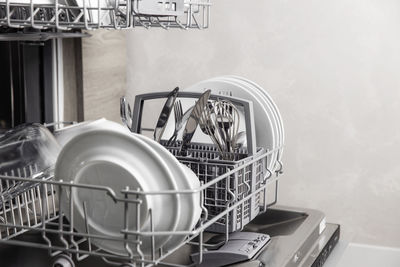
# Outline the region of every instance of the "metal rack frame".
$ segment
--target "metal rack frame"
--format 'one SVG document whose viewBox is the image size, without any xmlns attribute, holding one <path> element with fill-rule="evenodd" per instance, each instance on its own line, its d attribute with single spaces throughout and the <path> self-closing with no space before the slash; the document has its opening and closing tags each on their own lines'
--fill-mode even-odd
<svg viewBox="0 0 400 267">
<path fill-rule="evenodd" d="M 46 249 L 51 257 L 56 257 L 56 262 L 64 267 L 73 266 L 73 258 L 77 261 L 81 261 L 90 256 L 100 257 L 109 264 L 123 266 L 151 266 L 159 264 L 170 266 L 194 266 L 202 262 L 204 249 L 214 249 L 216 244 L 208 244 L 204 236 L 205 232 L 210 230 L 225 234 L 225 243 L 229 240 L 231 232 L 241 230 L 255 215 L 264 212 L 278 201 L 278 182 L 283 166 L 279 159 L 279 155 L 283 148 L 279 147 L 267 151 L 263 148 L 256 148 L 252 138 L 254 138 L 254 124 L 251 119 L 253 112 L 251 102 L 234 98 L 228 97 L 233 102 L 244 107 L 246 119 L 246 130 L 248 134 L 248 148 L 236 151 L 232 161 L 221 160 L 217 150 L 212 144 L 193 144 L 184 156 L 175 153 L 176 147 L 166 147 L 180 162 L 190 167 L 200 179 L 200 187 L 188 190 L 143 191 L 139 189 L 126 187 L 117 192 L 110 187 L 69 182 L 64 182 L 60 176 L 55 179 L 52 170 L 31 176 L 11 174 L 7 175 L 0 175 L 0 183 L 3 187 L 0 196 L 0 243 Z M 187 195 L 197 197 L 202 213 L 194 228 L 183 231 L 167 231 L 154 228 L 153 210 L 147 209 L 149 229 L 141 229 L 140 225 L 142 197 L 157 196 L 168 196 Z M 81 190 L 101 192 L 101 197 L 124 207 L 120 215 L 121 227 L 117 236 L 91 232 L 88 213 L 91 203 L 83 203 L 82 218 L 74 218 L 74 197 L 64 198 L 65 194 L 70 196 Z M 187 245 L 198 251 L 198 261 L 187 265 L 180 265 L 168 262 L 168 257 Z M 149 99 L 165 97 L 165 92 L 136 96 L 134 114 L 138 115 L 130 120 L 132 130 L 140 131 L 143 102 Z M 96 248 L 94 240 L 110 240 L 124 247 L 124 255 L 118 255 Z M 168 251 L 162 246 L 156 246 L 156 238 L 162 236 L 183 236 L 184 241 Z M 16 237 L 28 231 L 40 234 L 43 242 L 22 240 Z M 145 255 L 141 249 L 143 239 L 151 242 L 150 249 Z M 197 93 L 179 93 L 180 97 L 198 97 Z M 77 231 L 78 220 L 86 226 L 85 230 Z M 213 192 L 223 195 L 212 204 Z M 277 162 L 272 169 L 268 169 L 268 159 Z M 18 194 L 10 194 L 14 189 L 18 189 Z M 125 111 L 125 105 L 121 105 L 121 111 Z M 213 100 L 221 96 L 211 96 Z M 247 208 L 249 215 L 245 214 Z"/>
<path fill-rule="evenodd" d="M 82 6 L 68 4 L 68 1 L 60 0 L 55 0 L 53 4 L 37 4 L 34 0 L 30 0 L 29 3 L 17 3 L 13 1 L 7 0 L 4 2 L 0 2 L 0 26 L 17 29 L 31 28 L 37 30 L 49 30 L 54 29 L 59 31 L 82 30 L 93 30 L 102 28 L 107 29 L 127 29 L 135 27 L 143 27 L 147 28 L 156 27 L 160 27 L 166 29 L 174 28 L 189 29 L 193 28 L 200 29 L 205 29 L 209 27 L 210 17 L 211 0 L 189 0 L 185 2 L 185 8 L 181 15 L 162 15 L 140 14 L 135 12 L 131 5 L 137 0 L 116 0 L 113 6 L 103 6 L 101 0 L 97 0 L 97 4 L 91 5 L 89 0 L 83 0 Z"/>
<path fill-rule="evenodd" d="M 203 236 L 205 230 L 225 216 L 226 224 L 226 242 L 229 238 L 229 214 L 257 194 L 263 193 L 265 199 L 274 192 L 274 199 L 269 203 L 265 200 L 264 212 L 267 207 L 276 203 L 278 180 L 281 169 L 267 171 L 260 187 L 242 199 L 231 205 L 227 205 L 226 209 L 218 215 L 208 220 L 208 211 L 204 203 L 206 190 L 212 187 L 219 182 L 230 179 L 232 175 L 241 170 L 260 160 L 265 160 L 280 148 L 260 154 L 251 157 L 246 163 L 208 182 L 193 190 L 178 190 L 146 192 L 130 188 L 126 188 L 120 191 L 121 197 L 109 187 L 91 185 L 68 183 L 61 181 L 54 181 L 53 175 L 33 178 L 24 178 L 12 176 L 0 176 L 1 180 L 13 183 L 25 183 L 29 182 L 35 185 L 12 200 L 3 200 L 3 207 L 0 211 L 0 243 L 46 249 L 52 257 L 57 257 L 61 260 L 70 259 L 75 255 L 76 260 L 80 261 L 89 256 L 97 256 L 111 264 L 125 266 L 150 266 L 161 263 L 169 266 L 165 259 L 186 244 L 196 245 L 200 253 L 199 262 L 202 262 L 202 254 L 207 245 L 204 241 Z M 128 223 L 132 206 L 136 206 L 136 213 L 134 219 L 140 217 L 140 196 L 153 195 L 200 194 L 202 214 L 196 227 L 190 231 L 157 231 L 152 224 L 150 231 L 142 231 L 136 227 L 130 228 Z M 89 232 L 82 233 L 74 231 L 74 219 L 72 215 L 67 222 L 59 200 L 63 192 L 73 190 L 96 190 L 104 193 L 104 197 L 112 199 L 116 203 L 122 203 L 124 207 L 124 214 L 122 214 L 124 225 L 120 232 L 121 236 L 117 238 L 104 235 L 94 235 Z M 159 250 L 154 248 L 155 237 L 164 235 L 178 236 L 186 236 L 185 241 L 177 247 L 168 252 L 164 252 L 162 246 Z M 93 239 L 113 240 L 125 245 L 126 255 L 114 255 L 96 248 L 92 244 Z M 44 243 L 22 241 L 14 238 L 28 231 L 40 233 Z M 153 246 L 150 255 L 144 255 L 139 251 L 142 238 L 151 238 Z M 73 204 L 69 203 L 69 214 L 73 214 Z M 87 224 L 87 213 L 84 218 Z M 54 236 L 58 241 L 54 243 Z M 132 252 L 137 250 L 137 254 Z"/>
</svg>

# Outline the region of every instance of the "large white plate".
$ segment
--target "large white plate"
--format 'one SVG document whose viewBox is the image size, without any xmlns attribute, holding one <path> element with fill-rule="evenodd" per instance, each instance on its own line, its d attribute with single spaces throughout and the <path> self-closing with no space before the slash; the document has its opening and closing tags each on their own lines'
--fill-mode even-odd
<svg viewBox="0 0 400 267">
<path fill-rule="evenodd" d="M 279 121 L 281 140 L 281 144 L 284 145 L 285 134 L 284 133 L 284 129 L 282 117 L 276 104 L 273 100 L 271 96 L 268 94 L 266 90 L 265 90 L 260 86 L 254 82 L 245 78 L 239 76 L 229 75 L 224 77 L 230 77 L 236 79 L 241 80 L 248 83 L 248 84 L 253 86 L 254 88 L 262 93 L 267 100 L 268 103 L 272 106 L 276 113 L 277 119 L 278 123 Z"/>
<path fill-rule="evenodd" d="M 72 139 L 79 134 L 84 133 L 91 130 L 102 129 L 109 129 L 130 135 L 128 134 L 132 133 L 126 128 L 120 124 L 116 123 L 117 122 L 110 121 L 104 118 L 99 118 L 101 119 L 85 121 L 75 124 L 70 125 L 60 129 L 55 130 L 54 135 L 56 139 L 62 148 L 66 144 Z"/>
<path fill-rule="evenodd" d="M 128 186 L 132 189 L 139 188 L 143 191 L 174 190 L 178 188 L 169 169 L 156 152 L 147 144 L 135 136 L 117 131 L 101 129 L 102 130 L 92 130 L 78 135 L 68 142 L 61 151 L 56 164 L 55 179 L 78 184 L 90 184 L 107 186 L 114 190 L 118 197 L 122 197 L 121 191 Z M 71 219 L 69 212 L 69 202 L 71 198 L 74 210 L 73 217 L 74 228 L 80 232 L 86 232 L 83 203 L 86 202 L 89 229 L 91 234 L 119 238 L 123 237 L 120 232 L 124 227 L 124 208 L 123 203 L 116 203 L 103 192 L 86 189 L 72 190 L 72 196 L 67 190 L 62 192 L 60 201 L 67 218 Z M 150 231 L 149 208 L 153 210 L 153 222 L 155 226 L 155 231 L 175 231 L 180 215 L 180 204 L 177 196 L 169 195 L 152 195 L 139 198 L 144 202 L 140 207 L 140 227 L 142 231 Z M 126 255 L 126 251 L 123 243 L 118 241 L 96 239 L 92 238 L 92 243 L 104 250 L 117 255 Z M 129 230 L 136 230 L 136 206 L 131 204 L 129 210 Z M 143 238 L 141 249 L 145 254 L 151 253 L 151 238 Z M 162 246 L 169 240 L 170 236 L 159 236 L 154 239 L 156 249 Z M 135 250 L 133 243 L 130 247 Z"/>
<path fill-rule="evenodd" d="M 245 88 L 253 93 L 257 94 L 264 102 L 266 106 L 270 107 L 270 111 L 271 111 L 275 121 L 277 133 L 277 136 L 278 144 L 281 144 L 282 140 L 282 135 L 281 130 L 280 119 L 273 103 L 272 103 L 267 99 L 265 94 L 261 92 L 258 88 L 254 87 L 253 84 L 249 83 L 248 80 L 242 79 L 238 77 L 234 76 L 224 76 L 220 78 L 226 79 L 239 84 L 245 87 Z"/>
<path fill-rule="evenodd" d="M 256 142 L 257 146 L 266 148 L 267 149 L 271 149 L 275 148 L 277 143 L 275 131 L 273 127 L 273 118 L 270 113 L 266 108 L 263 102 L 255 95 L 249 91 L 244 89 L 241 85 L 234 83 L 230 81 L 220 80 L 219 81 L 219 77 L 203 81 L 182 90 L 186 91 L 199 92 L 203 92 L 204 90 L 211 89 L 213 94 L 219 94 L 229 92 L 231 92 L 233 97 L 245 99 L 253 102 L 254 116 L 256 136 Z M 268 166 L 271 170 L 275 164 L 274 157 L 270 157 L 268 160 Z"/>
<path fill-rule="evenodd" d="M 190 169 L 183 165 L 166 149 L 162 145 L 147 137 L 140 135 L 136 135 L 151 146 L 163 159 L 169 167 L 170 167 L 178 186 L 178 190 L 183 190 L 196 189 L 200 187 L 200 183 L 198 178 Z M 179 231 L 191 231 L 199 219 L 201 214 L 200 197 L 200 193 L 194 194 L 179 194 L 178 197 L 181 204 L 181 217 L 179 220 L 176 230 Z M 186 236 L 182 235 L 178 235 L 172 237 L 164 247 L 165 250 L 171 250 L 183 242 Z"/>
</svg>

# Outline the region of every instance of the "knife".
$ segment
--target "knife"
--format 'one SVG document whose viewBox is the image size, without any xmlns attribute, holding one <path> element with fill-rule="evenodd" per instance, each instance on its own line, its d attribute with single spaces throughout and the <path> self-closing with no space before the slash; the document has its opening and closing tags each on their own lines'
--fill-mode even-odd
<svg viewBox="0 0 400 267">
<path fill-rule="evenodd" d="M 161 112 L 157 122 L 156 127 L 154 131 L 154 139 L 158 142 L 160 142 L 168 120 L 175 102 L 179 89 L 179 87 L 176 87 L 175 89 L 168 94 L 167 99 Z"/>
<path fill-rule="evenodd" d="M 200 97 L 197 101 L 187 121 L 183 134 L 182 140 L 182 144 L 180 150 L 180 155 L 184 152 L 186 152 L 187 148 L 190 143 L 196 129 L 199 123 L 199 120 L 208 102 L 211 92 L 211 90 L 206 90 Z"/>
</svg>

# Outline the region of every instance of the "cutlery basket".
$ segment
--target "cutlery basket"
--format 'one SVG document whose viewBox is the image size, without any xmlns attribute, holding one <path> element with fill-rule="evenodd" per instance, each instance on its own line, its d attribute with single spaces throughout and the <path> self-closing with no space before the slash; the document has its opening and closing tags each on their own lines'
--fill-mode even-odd
<svg viewBox="0 0 400 267">
<path fill-rule="evenodd" d="M 228 100 L 237 106 L 243 108 L 246 133 L 247 137 L 247 148 L 238 150 L 232 153 L 231 158 L 234 160 L 225 160 L 221 159 L 220 154 L 217 148 L 214 144 L 201 143 L 191 143 L 183 157 L 179 152 L 181 145 L 180 141 L 176 142 L 171 146 L 167 146 L 167 140 L 161 140 L 161 144 L 165 147 L 183 164 L 189 167 L 198 177 L 201 182 L 206 185 L 210 182 L 227 173 L 232 172 L 229 176 L 215 183 L 210 184 L 205 191 L 204 205 L 208 212 L 207 221 L 211 220 L 216 216 L 224 212 L 231 206 L 247 197 L 249 198 L 236 208 L 207 228 L 208 231 L 223 233 L 228 232 L 232 232 L 240 230 L 260 213 L 266 210 L 267 194 L 260 191 L 256 192 L 271 174 L 267 169 L 267 162 L 273 154 L 268 153 L 264 148 L 257 148 L 255 145 L 255 137 L 253 109 L 252 102 L 232 97 L 219 95 L 211 95 L 209 99 L 214 100 L 221 98 Z M 153 93 L 136 96 L 133 113 L 131 131 L 138 133 L 148 129 L 142 128 L 141 126 L 144 101 L 167 97 L 167 93 L 163 92 L 161 93 Z M 177 98 L 192 98 L 197 99 L 202 94 L 190 92 L 179 92 Z M 269 155 L 265 157 L 261 157 L 244 168 L 237 168 L 265 153 Z M 121 105 L 121 116 L 126 118 L 125 106 Z M 128 106 L 128 113 L 130 109 Z"/>
<path fill-rule="evenodd" d="M 223 233 L 227 232 L 232 232 L 240 230 L 261 212 L 266 210 L 264 204 L 268 201 L 265 199 L 267 195 L 259 192 L 253 194 L 256 190 L 260 188 L 267 174 L 266 163 L 268 157 L 262 157 L 244 168 L 240 169 L 237 168 L 252 159 L 247 153 L 245 149 L 240 150 L 233 154 L 235 160 L 222 160 L 216 147 L 211 144 L 192 143 L 188 148 L 186 156 L 179 156 L 180 143 L 177 143 L 173 146 L 167 146 L 164 140 L 162 144 L 183 164 L 190 168 L 198 177 L 203 184 L 207 183 L 230 171 L 234 170 L 232 174 L 228 177 L 210 186 L 205 189 L 204 204 L 208 212 L 208 220 L 209 220 L 220 214 L 232 205 L 246 197 L 251 195 L 251 197 L 229 213 L 207 228 L 207 231 Z M 258 148 L 255 157 L 265 153 L 265 149 Z"/>
</svg>

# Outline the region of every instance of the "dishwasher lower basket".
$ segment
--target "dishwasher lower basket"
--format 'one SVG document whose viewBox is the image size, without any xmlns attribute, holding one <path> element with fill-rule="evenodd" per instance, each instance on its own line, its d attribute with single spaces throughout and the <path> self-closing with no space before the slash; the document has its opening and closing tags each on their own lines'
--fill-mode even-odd
<svg viewBox="0 0 400 267">
<path fill-rule="evenodd" d="M 253 216 L 276 202 L 279 169 L 274 176 L 272 170 L 261 171 L 260 168 L 266 168 L 264 162 L 277 152 L 261 150 L 253 156 L 247 157 L 238 153 L 237 157 L 239 164 L 219 161 L 216 166 L 216 154 L 211 151 L 205 154 L 194 145 L 191 152 L 193 156 L 197 153 L 203 153 L 203 163 L 193 157 L 177 158 L 197 172 L 202 181 L 200 188 L 189 190 L 157 192 L 145 192 L 130 188 L 124 188 L 119 192 L 115 192 L 110 187 L 67 183 L 54 180 L 51 172 L 33 177 L 0 176 L 2 184 L 10 184 L 31 183 L 31 186 L 23 186 L 27 189 L 10 199 L 3 199 L 0 209 L 0 243 L 47 249 L 51 257 L 57 257 L 55 266 L 74 266 L 73 259 L 80 261 L 89 256 L 97 256 L 103 258 L 107 263 L 124 266 L 151 266 L 159 264 L 168 265 L 168 257 L 184 246 L 189 244 L 201 253 L 198 261 L 202 262 L 202 251 L 209 246 L 203 239 L 204 232 L 210 229 L 226 233 L 225 237 L 229 240 L 229 231 L 240 229 Z M 139 198 L 144 195 L 167 194 L 199 194 L 202 211 L 201 217 L 195 228 L 188 231 L 179 231 L 163 232 L 153 228 L 147 232 L 128 223 L 128 218 L 140 217 Z M 124 206 L 120 236 L 116 237 L 105 234 L 95 235 L 88 230 L 84 232 L 77 232 L 74 228 L 74 218 L 66 218 L 65 214 L 73 214 L 72 197 L 70 200 L 68 212 L 63 212 L 61 203 L 58 199 L 58 192 L 67 191 L 71 194 L 73 190 L 95 190 L 104 194 L 104 198 L 109 198 L 116 203 Z M 155 237 L 162 235 L 185 236 L 184 241 L 178 246 L 168 251 L 162 248 L 157 249 L 153 246 L 148 256 L 140 252 L 141 241 L 146 238 L 150 238 L 154 242 Z M 96 240 L 110 240 L 123 244 L 126 249 L 125 255 L 116 255 L 99 249 L 92 243 Z M 42 242 L 21 240 L 16 237 L 28 231 L 39 233 L 42 237 Z M 254 184 L 250 178 L 255 172 L 257 177 Z M 268 203 L 267 196 L 274 194 L 273 200 Z M 84 218 L 87 225 L 89 223 L 86 212 Z M 235 191 L 232 183 L 238 186 Z M 224 194 L 222 188 L 228 189 Z M 194 265 L 200 262 L 188 264 Z"/>
</svg>

